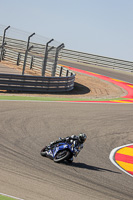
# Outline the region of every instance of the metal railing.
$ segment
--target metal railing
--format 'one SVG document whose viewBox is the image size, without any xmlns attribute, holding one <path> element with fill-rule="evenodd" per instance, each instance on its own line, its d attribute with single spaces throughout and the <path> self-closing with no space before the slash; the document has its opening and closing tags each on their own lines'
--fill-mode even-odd
<svg viewBox="0 0 133 200">
<path fill-rule="evenodd" d="M 57 63 L 59 54 L 62 48 L 64 48 L 64 44 L 59 43 L 55 41 L 41 37 L 36 36 L 34 41 L 35 33 L 31 34 L 28 34 L 24 32 L 19 32 L 19 30 L 14 29 L 10 32 L 13 34 L 7 34 L 6 31 L 8 32 L 11 29 L 9 25 L 8 27 L 4 29 L 4 33 L 3 36 L 0 36 L 0 61 L 3 60 L 8 61 L 15 64 L 20 68 L 21 67 L 22 72 L 22 76 L 14 75 L 14 76 L 7 74 L 7 79 L 3 79 L 5 76 L 2 74 L 0 74 L 0 89 L 5 88 L 12 90 L 35 91 L 52 92 L 67 91 L 72 90 L 74 86 L 75 74 L 71 71 L 65 68 L 58 66 Z M 33 77 L 32 82 L 29 83 L 29 76 L 25 74 L 29 70 L 35 73 Z M 19 39 L 24 33 L 26 34 L 26 38 L 28 38 L 28 41 Z M 13 35 L 14 31 L 19 33 L 16 40 Z M 44 39 L 45 39 L 45 43 L 43 43 Z M 41 83 L 39 82 L 41 79 Z M 31 81 L 31 75 L 30 78 Z M 36 72 L 36 77 L 35 75 Z"/>
<path fill-rule="evenodd" d="M 27 55 L 33 55 L 36 61 L 36 58 L 41 56 L 43 60 L 43 64 L 42 75 L 46 76 L 45 75 L 46 65 L 50 66 L 51 68 L 51 63 L 53 64 L 51 69 L 54 70 L 50 73 L 54 73 L 51 75 L 54 75 L 55 71 L 54 66 L 56 66 L 58 55 L 59 59 L 74 61 L 82 63 L 90 64 L 98 66 L 106 67 L 116 69 L 124 70 L 133 72 L 133 62 L 118 59 L 101 56 L 97 55 L 80 52 L 66 49 L 61 49 L 57 47 L 61 47 L 61 43 L 57 42 L 52 39 L 50 40 L 47 38 L 41 37 L 35 34 L 34 33 L 30 39 L 30 50 Z M 9 27 L 11 26 L 5 27 L 1 25 L 0 26 L 0 47 L 2 51 L 3 49 L 4 45 L 6 49 L 8 49 L 16 51 L 16 50 L 21 53 L 25 53 L 26 48 L 27 44 L 27 38 L 29 37 L 29 33 L 23 32 L 19 30 L 11 28 Z M 1 52 L 0 57 L 4 55 Z M 58 50 L 60 51 L 56 52 L 57 48 Z M 63 45 L 62 44 L 62 48 L 65 46 Z M 3 37 L 1 37 L 2 35 L 3 33 Z M 57 56 L 55 59 L 55 55 Z M 23 56 L 22 57 L 24 60 Z"/>
<path fill-rule="evenodd" d="M 105 67 L 115 69 L 128 71 L 133 72 L 133 62 L 123 60 L 112 58 L 96 55 L 80 52 L 66 49 L 62 49 L 59 56 L 59 60 L 63 59 L 64 60 L 69 61 L 73 61 L 82 63 L 91 64 L 93 65 Z"/>
<path fill-rule="evenodd" d="M 8 61 L 17 65 L 18 66 L 23 66 L 24 59 L 25 55 L 23 51 L 19 51 L 16 49 L 8 48 L 6 47 L 4 51 L 3 58 L 3 60 Z M 41 75 L 42 69 L 42 63 L 43 61 L 42 56 L 38 56 L 34 54 L 30 53 L 29 53 L 27 57 L 26 65 L 26 69 L 28 69 L 32 70 L 38 74 L 39 75 Z M 62 67 L 58 65 L 56 67 L 55 76 L 61 76 L 66 77 L 66 73 L 69 77 L 70 76 L 75 73 L 73 73 L 73 72 L 69 70 L 69 71 L 65 68 Z M 51 70 L 53 66 L 53 64 L 51 60 L 51 63 L 49 59 L 49 62 L 47 62 L 47 67 L 45 72 L 45 76 L 51 76 Z M 52 57 L 51 59 L 52 60 Z"/>
<path fill-rule="evenodd" d="M 10 91 L 11 90 L 15 91 L 28 92 L 51 92 L 60 92 L 69 91 L 73 89 L 74 85 L 74 80 L 73 82 L 74 76 L 73 74 L 71 77 L 48 77 L 32 76 L 24 75 L 26 76 L 21 75 L 7 74 L 0 74 L 0 89 L 2 90 L 6 90 Z"/>
</svg>

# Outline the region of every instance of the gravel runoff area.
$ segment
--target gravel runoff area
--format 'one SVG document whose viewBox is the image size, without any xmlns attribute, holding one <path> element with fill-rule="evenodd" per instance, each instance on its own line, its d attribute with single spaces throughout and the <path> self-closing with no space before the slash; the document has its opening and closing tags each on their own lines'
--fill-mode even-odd
<svg viewBox="0 0 133 200">
<path fill-rule="evenodd" d="M 63 93 L 58 94 L 58 93 L 51 94 L 43 93 L 39 94 L 15 92 L 0 91 L 0 95 L 13 96 L 21 96 L 40 97 L 49 97 L 71 98 L 90 99 L 105 99 L 118 98 L 123 96 L 126 95 L 126 91 L 123 89 L 111 83 L 102 80 L 92 76 L 80 74 L 81 73 L 76 73 L 75 84 L 74 88 L 73 90 L 69 92 Z M 20 65 L 19 67 L 10 63 L 11 62 L 2 61 L 0 64 L 0 73 L 10 73 L 21 74 L 22 70 L 22 68 Z M 32 70 L 27 70 L 26 68 L 26 74 L 37 75 L 39 75 L 37 73 Z"/>
</svg>

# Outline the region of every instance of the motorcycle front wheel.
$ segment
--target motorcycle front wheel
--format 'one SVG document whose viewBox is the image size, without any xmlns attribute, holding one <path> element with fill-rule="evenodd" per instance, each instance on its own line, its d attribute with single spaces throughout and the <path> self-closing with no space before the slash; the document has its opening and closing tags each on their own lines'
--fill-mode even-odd
<svg viewBox="0 0 133 200">
<path fill-rule="evenodd" d="M 46 151 L 46 145 L 41 151 L 41 153 L 40 151 L 41 156 L 46 157 L 47 153 L 46 155 L 45 149 Z"/>
<path fill-rule="evenodd" d="M 57 163 L 62 161 L 67 160 L 71 157 L 71 154 L 69 150 L 64 150 L 57 152 L 57 153 L 54 158 L 54 160 L 53 158 L 54 162 L 56 162 Z"/>
</svg>

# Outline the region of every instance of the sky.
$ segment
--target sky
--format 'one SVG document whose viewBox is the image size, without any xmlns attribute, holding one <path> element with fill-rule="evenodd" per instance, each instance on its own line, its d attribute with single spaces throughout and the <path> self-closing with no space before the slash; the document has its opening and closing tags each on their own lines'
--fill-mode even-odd
<svg viewBox="0 0 133 200">
<path fill-rule="evenodd" d="M 44 36 L 48 38 L 53 38 L 58 41 L 65 44 L 65 48 L 82 52 L 104 56 L 126 60 L 133 61 L 133 0 L 0 0 L 0 24 L 6 26 L 10 25 L 10 26 L 24 31 L 33 33 L 34 32 L 40 35 Z"/>
</svg>

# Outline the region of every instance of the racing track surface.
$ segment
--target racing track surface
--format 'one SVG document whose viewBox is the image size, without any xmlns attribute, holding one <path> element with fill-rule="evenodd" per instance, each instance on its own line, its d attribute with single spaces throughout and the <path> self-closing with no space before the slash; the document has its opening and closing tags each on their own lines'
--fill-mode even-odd
<svg viewBox="0 0 133 200">
<path fill-rule="evenodd" d="M 110 77 L 115 79 L 119 79 L 129 83 L 133 83 L 133 70 L 132 72 L 128 72 L 120 70 L 114 70 L 109 68 L 96 66 L 94 65 L 90 65 L 73 62 L 72 64 L 72 62 L 64 61 L 59 61 L 60 64 L 72 67 L 79 69 L 80 69 L 91 72 L 97 73 L 101 75 L 106 75 L 104 76 Z"/>
<path fill-rule="evenodd" d="M 112 200 L 117 199 L 122 200 L 133 200 L 133 189 L 132 178 L 115 167 L 110 161 L 108 157 L 112 149 L 123 144 L 131 143 L 133 140 L 132 128 L 133 116 L 132 111 L 133 105 L 129 104 L 98 104 L 74 103 L 26 102 L 5 102 L 0 101 L 0 108 L 1 113 L 0 118 L 0 158 L 1 162 L 0 167 L 0 188 L 1 192 L 29 200 L 35 200 L 52 199 L 57 200 L 78 199 L 95 200 L 108 199 Z M 61 164 L 57 164 L 47 158 L 40 157 L 40 151 L 43 146 L 51 141 L 61 137 L 73 134 L 77 134 L 82 131 L 86 133 L 88 137 L 83 149 L 72 165 Z"/>
<path fill-rule="evenodd" d="M 0 164 L 0 192 L 28 200 L 43 200 L 47 199 L 62 200 L 74 199 L 79 200 L 117 200 L 133 200 L 133 189 L 132 178 L 115 167 L 109 160 L 109 155 L 112 149 L 119 146 L 133 142 L 133 104 L 99 104 L 77 103 L 28 102 L 4 101 L 0 101 Z M 40 157 L 40 150 L 51 141 L 55 140 L 59 137 L 63 137 L 74 134 L 77 134 L 84 131 L 87 134 L 88 138 L 84 146 L 84 148 L 71 165 L 65 164 L 57 164 L 47 158 Z M 101 73 L 104 74 L 109 73 L 111 77 L 117 78 L 128 79 L 124 81 L 133 82 L 132 75 L 125 74 L 106 71 Z M 82 69 L 86 70 L 84 66 Z"/>
</svg>

